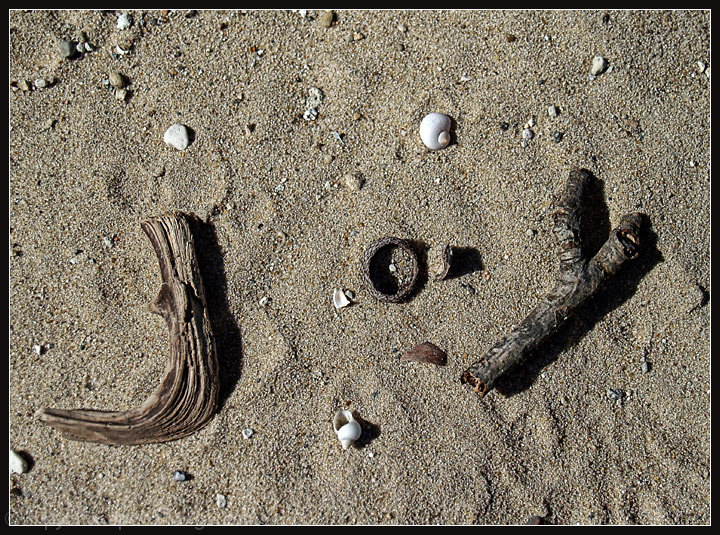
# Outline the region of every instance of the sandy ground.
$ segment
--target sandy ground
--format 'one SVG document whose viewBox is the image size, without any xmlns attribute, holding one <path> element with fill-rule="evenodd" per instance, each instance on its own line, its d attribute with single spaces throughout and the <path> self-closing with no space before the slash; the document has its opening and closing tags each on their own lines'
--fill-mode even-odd
<svg viewBox="0 0 720 535">
<path fill-rule="evenodd" d="M 117 29 L 118 11 L 10 11 L 9 165 L 10 445 L 32 464 L 28 473 L 11 475 L 11 524 L 524 524 L 533 514 L 552 524 L 708 524 L 710 519 L 710 13 L 701 11 L 607 12 L 340 11 L 328 29 L 313 11 L 132 12 L 132 27 Z M 159 287 L 157 260 L 139 222 L 174 209 L 197 214 L 207 225 L 197 250 L 208 267 L 205 282 L 222 371 L 223 405 L 208 426 L 190 437 L 170 443 L 125 447 L 68 441 L 34 416 L 42 407 L 124 409 L 139 405 L 158 384 L 168 354 L 165 323 L 147 310 Z M 514 375 L 482 399 L 459 381 L 461 373 L 524 317 L 552 285 L 558 261 L 551 219 L 554 196 L 577 165 L 595 175 L 585 211 L 590 247 L 597 247 L 624 212 L 642 211 L 650 221 L 641 258 L 629 264 Z M 424 278 L 408 303 L 388 304 L 374 300 L 361 281 L 360 258 L 370 242 L 387 234 L 413 240 L 418 251 L 447 240 L 461 259 L 455 276 L 439 283 Z M 447 113 L 456 123 L 455 141 L 445 150 L 428 152 L 417 135 L 421 117 L 432 111 Z M 347 407 L 364 423 L 360 442 L 343 452 L 330 424 L 335 410 Z M 445 367 L 398 360 L 403 351 L 428 339 L 449 353 Z M 189 126 L 195 139 L 185 152 L 164 145 L 163 133 L 174 122 Z M 62 58 L 59 42 L 73 39 L 91 46 L 73 60 Z M 331 297 L 335 287 L 354 292 L 353 305 L 336 312 Z M 303 119 L 311 87 L 321 91 L 316 120 Z M 106 82 L 111 72 L 120 72 L 128 82 L 124 99 Z M 595 55 L 606 58 L 609 70 L 592 78 L 590 68 Z M 359 192 L 347 188 L 344 177 L 355 172 L 365 179 Z M 531 119 L 534 137 L 523 144 L 522 131 Z M 192 479 L 174 482 L 173 471 L 185 470 Z M 617 402 L 608 389 L 624 393 Z"/>
</svg>

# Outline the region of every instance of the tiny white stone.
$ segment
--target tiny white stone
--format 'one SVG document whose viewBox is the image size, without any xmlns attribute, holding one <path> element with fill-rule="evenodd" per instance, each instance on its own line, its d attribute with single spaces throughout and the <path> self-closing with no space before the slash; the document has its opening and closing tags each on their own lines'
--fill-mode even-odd
<svg viewBox="0 0 720 535">
<path fill-rule="evenodd" d="M 556 106 L 552 105 L 548 107 L 548 115 L 551 117 L 557 117 L 558 113 L 558 110 Z"/>
<path fill-rule="evenodd" d="M 252 436 L 254 432 L 252 429 L 248 428 L 242 430 L 242 434 L 243 438 L 247 440 L 248 439 Z"/>
<path fill-rule="evenodd" d="M 535 136 L 534 135 L 533 131 L 528 128 L 525 128 L 522 132 L 522 136 L 524 140 L 529 140 L 533 138 Z"/>
<path fill-rule="evenodd" d="M 42 78 L 39 78 L 34 81 L 34 83 L 35 87 L 39 89 L 44 88 L 47 86 L 47 82 L 46 80 Z"/>
<path fill-rule="evenodd" d="M 128 28 L 132 25 L 132 17 L 127 13 L 121 13 L 117 19 L 117 29 L 124 30 Z"/>
<path fill-rule="evenodd" d="M 190 145 L 189 135 L 186 127 L 181 124 L 174 124 L 164 133 L 164 142 L 170 146 L 178 150 L 184 150 Z"/>
<path fill-rule="evenodd" d="M 700 59 L 697 63 L 698 72 L 701 73 L 703 73 L 704 72 L 706 68 L 706 64 L 701 60 Z"/>
<path fill-rule="evenodd" d="M 216 502 L 217 506 L 223 508 L 226 506 L 227 502 L 226 497 L 222 494 L 217 494 L 216 497 Z"/>
<path fill-rule="evenodd" d="M 591 71 L 590 71 L 592 75 L 596 76 L 604 72 L 607 66 L 607 62 L 604 57 L 599 56 L 595 56 L 592 61 Z"/>
<path fill-rule="evenodd" d="M 41 355 L 43 350 L 42 346 L 40 345 L 33 345 L 33 350 L 36 354 Z"/>
<path fill-rule="evenodd" d="M 259 301 L 259 305 L 263 307 L 267 305 L 270 300 L 271 299 L 267 296 L 263 296 Z"/>
<path fill-rule="evenodd" d="M 20 474 L 25 473 L 28 469 L 28 465 L 25 459 L 17 453 L 11 449 L 9 449 L 9 473 L 15 473 Z"/>
</svg>

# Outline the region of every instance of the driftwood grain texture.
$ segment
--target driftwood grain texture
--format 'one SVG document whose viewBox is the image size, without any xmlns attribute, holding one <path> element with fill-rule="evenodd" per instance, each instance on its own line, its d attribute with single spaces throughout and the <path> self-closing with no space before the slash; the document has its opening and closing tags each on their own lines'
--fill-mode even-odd
<svg viewBox="0 0 720 535">
<path fill-rule="evenodd" d="M 623 216 L 618 227 L 611 231 L 610 236 L 593 258 L 589 259 L 584 258 L 580 233 L 580 219 L 579 210 L 584 189 L 591 176 L 587 170 L 574 169 L 570 174 L 553 215 L 554 223 L 553 231 L 560 244 L 560 264 L 555 286 L 517 327 L 499 341 L 483 356 L 463 373 L 460 382 L 470 384 L 480 396 L 484 396 L 495 384 L 499 378 L 518 366 L 584 302 L 597 291 L 603 281 L 617 272 L 627 260 L 636 258 L 639 253 L 639 237 L 642 215 L 636 212 Z"/>
<path fill-rule="evenodd" d="M 170 351 L 164 376 L 159 386 L 141 406 L 127 411 L 42 409 L 39 414 L 40 419 L 73 440 L 127 445 L 169 441 L 189 435 L 207 424 L 217 410 L 219 389 L 218 362 L 194 242 L 187 215 L 179 213 L 143 222 L 141 226 L 151 242 L 158 257 L 162 282 L 159 294 L 149 307 L 151 311 L 164 317 L 169 331 Z"/>
</svg>

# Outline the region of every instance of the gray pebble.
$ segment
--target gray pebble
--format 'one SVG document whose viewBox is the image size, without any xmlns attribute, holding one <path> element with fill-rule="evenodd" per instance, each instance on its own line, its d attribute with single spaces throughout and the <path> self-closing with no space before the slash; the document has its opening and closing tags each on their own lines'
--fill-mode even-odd
<svg viewBox="0 0 720 535">
<path fill-rule="evenodd" d="M 534 137 L 534 133 L 531 129 L 527 128 L 523 129 L 522 134 L 523 139 L 528 140 L 532 139 Z"/>
<path fill-rule="evenodd" d="M 557 117 L 559 113 L 559 111 L 557 107 L 553 105 L 552 105 L 548 107 L 548 115 L 551 117 Z"/>
<path fill-rule="evenodd" d="M 564 134 L 561 132 L 555 131 L 557 132 L 553 132 L 552 136 L 553 140 L 557 143 L 560 143 L 563 138 Z"/>
<path fill-rule="evenodd" d="M 184 481 L 188 478 L 185 472 L 179 470 L 174 472 L 173 477 L 174 480 L 179 482 Z"/>
<path fill-rule="evenodd" d="M 649 362 L 645 361 L 643 361 L 641 365 L 643 374 L 647 374 L 650 370 L 650 366 Z"/>
<path fill-rule="evenodd" d="M 335 19 L 335 12 L 331 10 L 324 12 L 319 18 L 319 24 L 323 27 L 330 28 Z"/>
<path fill-rule="evenodd" d="M 109 82 L 113 87 L 118 88 L 123 88 L 126 84 L 125 77 L 121 73 L 113 71 L 114 72 L 109 73 L 108 78 Z"/>
<path fill-rule="evenodd" d="M 362 187 L 364 183 L 364 179 L 360 173 L 350 173 L 344 176 L 344 180 L 345 184 L 349 190 L 354 191 L 359 191 Z"/>
<path fill-rule="evenodd" d="M 60 52 L 63 58 L 70 59 L 74 57 L 77 53 L 77 43 L 73 41 L 69 40 L 62 40 L 60 43 Z"/>
</svg>

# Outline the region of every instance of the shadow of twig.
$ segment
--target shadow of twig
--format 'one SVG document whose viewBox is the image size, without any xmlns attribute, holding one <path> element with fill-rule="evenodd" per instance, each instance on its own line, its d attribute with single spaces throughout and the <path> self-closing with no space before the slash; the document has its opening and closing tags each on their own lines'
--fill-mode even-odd
<svg viewBox="0 0 720 535">
<path fill-rule="evenodd" d="M 232 392 L 240 377 L 242 365 L 242 346 L 240 329 L 229 309 L 227 298 L 227 283 L 223 255 L 218 242 L 215 227 L 210 222 L 205 222 L 194 216 L 191 220 L 191 230 L 196 238 L 195 243 L 199 266 L 205 290 L 209 318 L 215 339 L 218 361 L 220 382 L 219 405 L 218 410 L 222 407 Z"/>
</svg>

